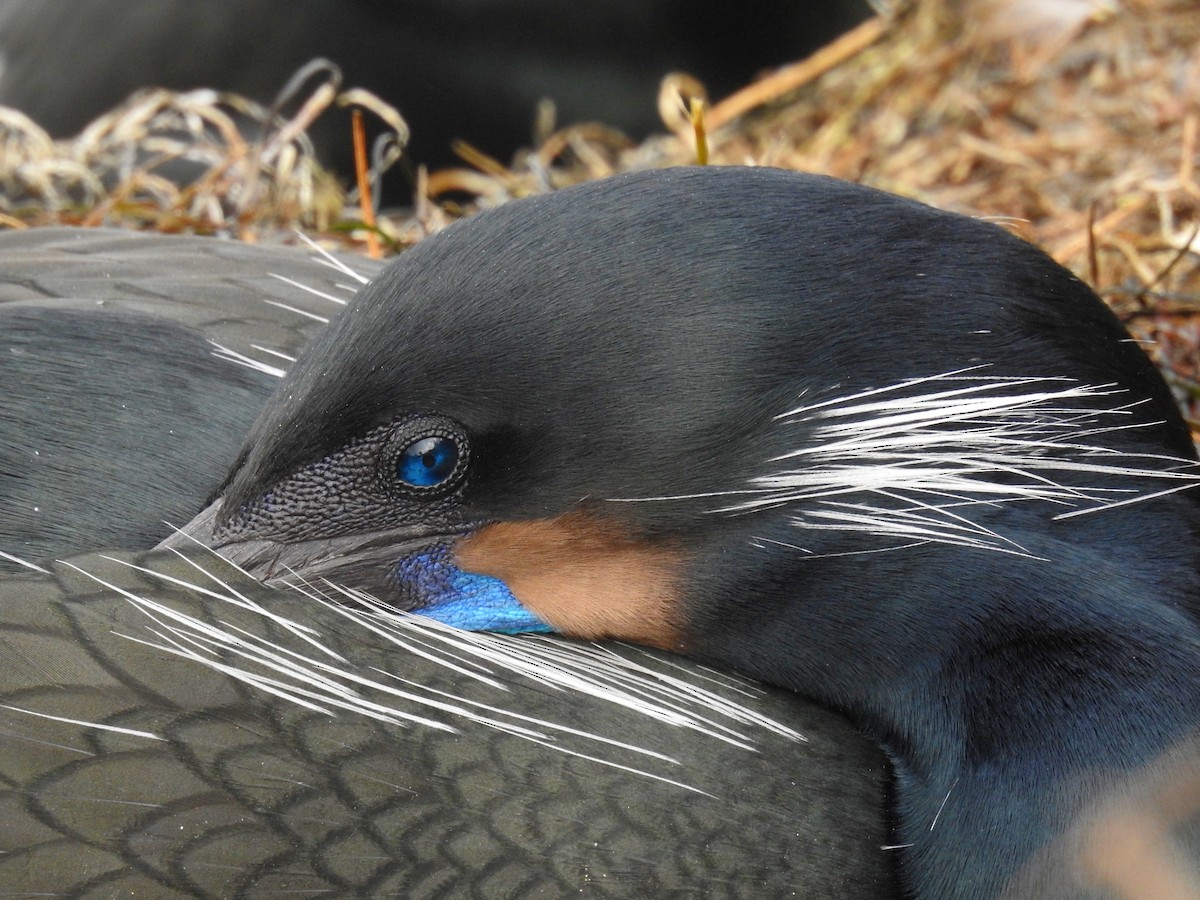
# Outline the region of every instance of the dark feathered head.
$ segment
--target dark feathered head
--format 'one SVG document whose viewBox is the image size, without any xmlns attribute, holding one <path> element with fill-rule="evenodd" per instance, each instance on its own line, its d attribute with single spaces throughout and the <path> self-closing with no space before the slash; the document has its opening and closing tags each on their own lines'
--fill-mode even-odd
<svg viewBox="0 0 1200 900">
<path fill-rule="evenodd" d="M 265 576 L 322 575 L 471 627 L 521 630 L 543 621 L 574 634 L 622 636 L 670 647 L 686 646 L 737 607 L 759 616 L 838 588 L 820 561 L 853 557 L 860 570 L 882 555 L 919 569 L 939 550 L 1035 557 L 1042 534 L 1069 527 L 1063 517 L 1191 484 L 1179 466 L 1191 453 L 1187 433 L 1152 366 L 1089 289 L 1042 254 L 995 226 L 831 179 L 770 170 L 712 168 L 632 174 L 515 202 L 450 228 L 402 256 L 360 294 L 299 358 L 256 424 L 215 508 L 199 524 L 204 537 Z"/>
</svg>

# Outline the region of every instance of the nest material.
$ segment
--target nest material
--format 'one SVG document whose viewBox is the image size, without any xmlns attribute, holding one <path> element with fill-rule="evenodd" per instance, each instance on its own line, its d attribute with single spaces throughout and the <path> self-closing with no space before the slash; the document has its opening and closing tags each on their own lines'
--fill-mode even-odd
<svg viewBox="0 0 1200 900">
<path fill-rule="evenodd" d="M 775 73 L 710 108 L 702 120 L 710 163 L 767 165 L 821 172 L 874 185 L 949 209 L 998 218 L 1089 281 L 1154 351 L 1194 422 L 1200 421 L 1200 185 L 1195 174 L 1200 136 L 1200 6 L 1193 0 L 914 0 L 860 26 L 810 59 Z M 225 231 L 248 238 L 342 227 L 343 239 L 358 215 L 343 208 L 344 194 L 312 158 L 301 129 L 332 100 L 320 87 L 288 122 L 241 99 L 211 92 L 141 94 L 70 141 L 56 142 L 16 111 L 0 110 L 0 224 L 123 224 L 160 230 Z M 700 96 L 704 90 L 683 75 L 665 81 L 662 106 L 672 134 L 635 145 L 613 130 L 593 122 L 553 131 L 507 165 L 463 147 L 471 167 L 418 173 L 412 209 L 383 219 L 379 227 L 401 249 L 463 215 L 519 197 L 622 171 L 696 162 L 695 122 L 675 114 L 679 95 Z M 200 174 L 182 187 L 168 164 L 196 166 Z M 234 126 L 236 117 L 262 123 L 256 141 Z"/>
<path fill-rule="evenodd" d="M 236 94 L 203 89 L 181 92 L 150 88 L 136 93 L 118 107 L 94 120 L 77 137 L 57 142 L 21 111 L 0 107 L 0 223 L 15 227 L 46 224 L 115 225 L 167 232 L 227 232 L 249 240 L 266 231 L 292 230 L 327 231 L 344 215 L 346 195 L 335 178 L 318 163 L 305 129 L 331 105 L 352 103 L 372 110 L 392 128 L 391 134 L 402 146 L 408 130 L 397 112 L 367 92 L 356 89 L 340 93 L 341 73 L 331 62 L 316 59 L 296 73 L 270 110 Z M 322 76 L 289 118 L 278 110 L 295 99 L 315 76 Z"/>
<path fill-rule="evenodd" d="M 925 0 L 872 20 L 811 58 L 713 106 L 706 120 L 709 163 L 767 165 L 824 173 L 876 186 L 948 209 L 999 219 L 1090 282 L 1155 354 L 1195 427 L 1200 432 L 1200 190 L 1196 172 L 1200 126 L 1200 6 L 1193 0 Z M 479 206 L 629 169 L 695 162 L 694 122 L 677 116 L 673 135 L 630 148 L 592 125 L 565 129 L 507 167 L 491 166 L 481 188 L 449 171 L 430 177 L 433 189 L 476 191 Z M 699 94 L 684 78 L 667 85 Z"/>
</svg>

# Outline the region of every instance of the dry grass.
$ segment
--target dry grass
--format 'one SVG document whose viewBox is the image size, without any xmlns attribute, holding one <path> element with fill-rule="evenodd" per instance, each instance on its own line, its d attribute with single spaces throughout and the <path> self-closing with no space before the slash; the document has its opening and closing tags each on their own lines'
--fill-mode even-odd
<svg viewBox="0 0 1200 900">
<path fill-rule="evenodd" d="M 0 107 L 0 224 L 17 227 L 57 224 L 88 226 L 113 225 L 166 232 L 229 233 L 250 241 L 267 232 L 285 230 L 327 231 L 344 217 L 346 196 L 336 179 L 319 164 L 304 130 L 331 105 L 353 103 L 370 109 L 387 121 L 400 144 L 407 139 L 407 129 L 398 113 L 364 91 L 339 92 L 341 76 L 335 65 L 318 59 L 296 74 L 270 110 L 237 95 L 202 89 L 186 92 L 151 89 L 136 93 L 120 106 L 90 123 L 76 138 L 56 142 L 22 112 Z M 294 102 L 298 108 L 288 117 L 281 115 L 279 109 Z"/>
</svg>

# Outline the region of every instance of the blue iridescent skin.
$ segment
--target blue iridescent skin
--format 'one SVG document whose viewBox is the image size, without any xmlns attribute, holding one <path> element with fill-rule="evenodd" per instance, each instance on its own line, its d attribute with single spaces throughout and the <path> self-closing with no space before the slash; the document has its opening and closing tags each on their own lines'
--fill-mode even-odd
<svg viewBox="0 0 1200 900">
<path fill-rule="evenodd" d="M 438 544 L 404 558 L 398 564 L 394 572 L 397 581 L 409 588 L 424 601 L 415 613 L 463 630 L 492 632 L 508 634 L 527 633 L 553 633 L 553 628 L 524 608 L 501 579 L 463 571 L 453 563 L 448 547 L 444 544 Z"/>
<path fill-rule="evenodd" d="M 463 571 L 455 565 L 446 544 L 437 544 L 401 559 L 394 571 L 395 582 L 420 603 L 414 612 L 426 617 L 463 630 L 511 634 L 533 632 L 548 633 L 554 630 L 522 606 L 504 583 L 498 578 Z M 416 441 L 404 450 L 396 465 L 397 479 L 411 487 L 422 489 L 437 487 L 452 478 L 457 471 L 461 453 L 454 439 L 446 435 L 436 435 Z"/>
</svg>

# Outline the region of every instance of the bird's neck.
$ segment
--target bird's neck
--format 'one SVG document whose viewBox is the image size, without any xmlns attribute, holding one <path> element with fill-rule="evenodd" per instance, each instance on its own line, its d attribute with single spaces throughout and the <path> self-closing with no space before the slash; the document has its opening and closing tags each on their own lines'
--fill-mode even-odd
<svg viewBox="0 0 1200 900">
<path fill-rule="evenodd" d="M 1193 741 L 1200 723 L 1200 638 L 1194 625 L 1168 613 L 1155 623 L 1153 612 L 1136 624 L 1076 621 L 1061 630 L 1047 622 L 1041 635 L 1020 634 L 1014 623 L 997 622 L 998 630 L 1013 629 L 1012 641 L 1001 640 L 976 653 L 948 659 L 946 669 L 926 673 L 909 682 L 910 697 L 899 716 L 865 708 L 863 719 L 879 736 L 895 762 L 896 834 L 904 878 L 915 898 L 1001 896 L 1075 898 L 1107 896 L 1103 844 L 1107 811 L 1126 806 L 1152 816 L 1166 783 L 1152 775 L 1168 757 Z M 1190 655 L 1172 653 L 1182 643 L 1192 644 Z"/>
<path fill-rule="evenodd" d="M 798 576 L 799 593 L 784 606 L 759 601 L 701 653 L 722 657 L 733 646 L 734 662 L 758 675 L 843 710 L 891 754 L 896 773 L 895 836 L 902 880 L 914 898 L 996 897 L 1032 876 L 1036 890 L 1023 896 L 1089 897 L 1100 876 L 1085 866 L 1086 842 L 1077 838 L 1090 817 L 1124 795 L 1126 782 L 1186 741 L 1200 726 L 1200 627 L 1184 601 L 1172 601 L 1110 560 L 1074 558 L 1067 564 L 1036 559 L 1008 560 L 955 553 L 954 565 L 910 564 L 898 552 L 888 566 L 872 565 L 873 577 L 868 583 L 850 559 L 819 564 Z"/>
</svg>

